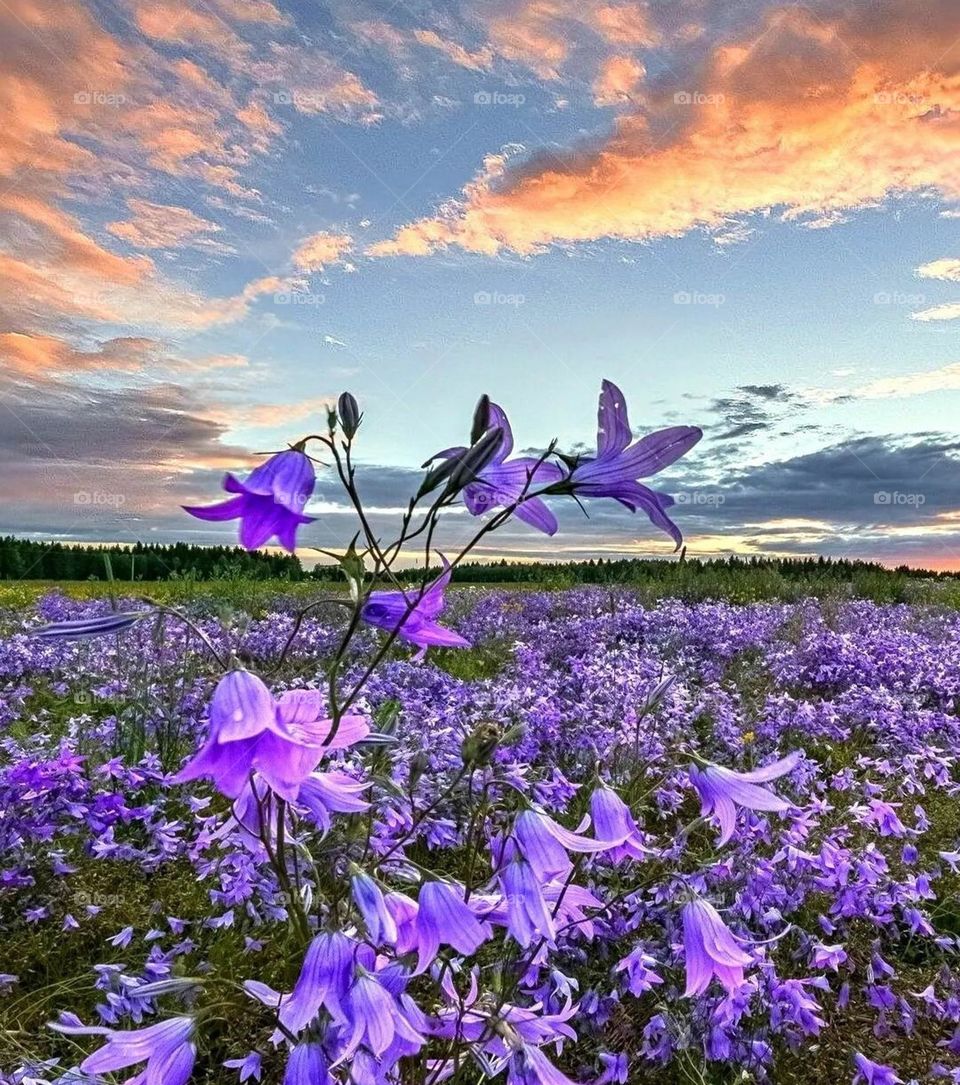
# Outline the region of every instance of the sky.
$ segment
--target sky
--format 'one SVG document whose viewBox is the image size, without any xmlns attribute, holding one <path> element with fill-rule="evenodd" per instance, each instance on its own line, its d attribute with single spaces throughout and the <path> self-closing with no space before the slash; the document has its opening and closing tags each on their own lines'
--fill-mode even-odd
<svg viewBox="0 0 960 1085">
<path fill-rule="evenodd" d="M 644 3 L 610 0 L 333 0 L 0 0 L 0 533 L 79 541 L 230 542 L 235 528 L 192 521 L 179 506 L 217 501 L 222 476 L 325 427 L 326 405 L 346 388 L 361 401 L 360 487 L 378 529 L 387 532 L 428 455 L 465 440 L 475 400 L 485 392 L 509 412 L 518 449 L 593 448 L 600 379 L 622 387 L 636 434 L 670 424 L 700 425 L 704 440 L 656 482 L 673 495 L 690 556 L 819 554 L 960 570 L 960 7 L 955 0 L 831 0 L 802 4 L 685 0 Z M 491 539 L 479 556 L 525 559 L 671 555 L 672 542 L 625 508 L 598 501 L 557 507 L 562 531 L 550 539 L 519 523 Z M 345 544 L 355 525 L 328 472 L 322 471 L 301 556 Z M 445 524 L 454 543 L 471 527 L 462 510 Z"/>
</svg>

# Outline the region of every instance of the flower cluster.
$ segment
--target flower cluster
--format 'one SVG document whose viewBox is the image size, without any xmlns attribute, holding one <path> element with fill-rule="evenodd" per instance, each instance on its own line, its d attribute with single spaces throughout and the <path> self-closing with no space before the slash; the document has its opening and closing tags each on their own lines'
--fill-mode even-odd
<svg viewBox="0 0 960 1085">
<path fill-rule="evenodd" d="M 951 962 L 960 945 L 941 909 L 960 866 L 956 818 L 960 619 L 941 616 L 923 626 L 909 608 L 691 605 L 672 600 L 647 608 L 629 592 L 448 593 L 452 573 L 471 544 L 449 560 L 431 548 L 445 509 L 462 500 L 484 534 L 515 516 L 548 533 L 558 528 L 550 503 L 570 497 L 613 497 L 678 537 L 665 498 L 640 483 L 687 451 L 700 433 L 682 426 L 633 442 L 621 393 L 604 383 L 596 457 L 514 457 L 511 429 L 498 405 L 480 401 L 468 444 L 434 456 L 393 543 L 373 531 L 356 484 L 352 450 L 364 416 L 343 396 L 326 435 L 305 440 L 254 472 L 212 516 L 239 519 L 248 546 L 275 536 L 291 548 L 315 481 L 309 441 L 320 441 L 357 512 L 364 543 L 337 556 L 349 590 L 239 619 L 200 602 L 183 611 L 133 602 L 114 609 L 51 597 L 42 604 L 44 623 L 0 639 L 0 684 L 9 718 L 30 721 L 0 738 L 0 888 L 14 901 L 15 944 L 39 947 L 32 965 L 0 974 L 0 996 L 20 1015 L 50 1016 L 48 997 L 33 999 L 44 930 L 66 945 L 102 945 L 82 1018 L 73 1006 L 54 1021 L 51 1044 L 11 1059 L 10 1082 L 93 1083 L 118 1070 L 145 1084 L 205 1080 L 372 1085 L 501 1079 L 512 1085 L 700 1080 L 789 1080 L 785 1064 L 833 1036 L 849 1081 L 892 1082 L 923 1074 L 954 1081 L 960 1042 L 960 975 Z M 175 911 L 151 886 L 142 914 L 99 888 L 115 872 L 170 879 L 184 894 Z M 496 663 L 495 677 L 463 678 L 430 650 L 467 648 Z M 90 712 L 52 710 L 80 681 L 97 695 Z M 396 563 L 417 538 L 425 542 L 423 575 L 411 582 Z M 57 946 L 43 941 L 45 971 Z M 869 1024 L 850 1038 L 845 1021 Z"/>
</svg>

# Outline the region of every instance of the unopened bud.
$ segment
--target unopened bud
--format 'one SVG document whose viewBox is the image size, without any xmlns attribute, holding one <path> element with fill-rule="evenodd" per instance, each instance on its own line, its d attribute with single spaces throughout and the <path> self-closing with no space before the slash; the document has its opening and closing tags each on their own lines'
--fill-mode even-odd
<svg viewBox="0 0 960 1085">
<path fill-rule="evenodd" d="M 503 430 L 499 427 L 492 427 L 460 457 L 450 477 L 448 488 L 457 492 L 476 479 L 478 475 L 494 458 L 503 440 Z"/>
<path fill-rule="evenodd" d="M 497 724 L 491 721 L 485 721 L 478 724 L 474 730 L 464 739 L 461 749 L 463 763 L 467 766 L 476 766 L 488 764 L 501 739 L 501 732 Z"/>
<path fill-rule="evenodd" d="M 337 408 L 340 424 L 344 434 L 348 440 L 354 437 L 360 424 L 362 416 L 357 402 L 354 396 L 347 391 L 340 395 Z"/>
<path fill-rule="evenodd" d="M 477 443 L 490 426 L 490 399 L 488 395 L 484 394 L 480 398 L 476 406 L 473 417 L 470 441 L 472 445 Z"/>
<path fill-rule="evenodd" d="M 409 767 L 408 786 L 411 791 L 415 788 L 417 784 L 424 774 L 430 768 L 430 759 L 428 754 L 424 751 L 419 751 L 412 759 Z"/>
</svg>

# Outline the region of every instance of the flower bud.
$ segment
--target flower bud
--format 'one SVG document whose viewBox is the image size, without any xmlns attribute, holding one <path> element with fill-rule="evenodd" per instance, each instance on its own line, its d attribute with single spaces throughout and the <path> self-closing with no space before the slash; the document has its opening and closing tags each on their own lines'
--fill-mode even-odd
<svg viewBox="0 0 960 1085">
<path fill-rule="evenodd" d="M 489 395 L 485 394 L 480 397 L 474 412 L 470 440 L 471 445 L 476 444 L 487 430 L 490 426 L 490 400 Z"/>
<path fill-rule="evenodd" d="M 460 461 L 455 457 L 451 456 L 442 460 L 428 471 L 420 487 L 417 495 L 418 499 L 433 491 L 450 476 Z"/>
<path fill-rule="evenodd" d="M 483 721 L 464 739 L 461 749 L 462 760 L 465 766 L 481 766 L 489 762 L 501 739 L 500 728 L 493 721 Z"/>
<path fill-rule="evenodd" d="M 492 461 L 502 443 L 503 431 L 498 427 L 493 427 L 485 432 L 480 439 L 471 446 L 458 461 L 448 483 L 448 490 L 458 491 L 476 479 L 477 475 Z"/>
<path fill-rule="evenodd" d="M 337 410 L 341 427 L 347 439 L 352 439 L 355 435 L 360 424 L 362 416 L 357 402 L 354 396 L 348 392 L 343 392 L 339 398 Z"/>
</svg>

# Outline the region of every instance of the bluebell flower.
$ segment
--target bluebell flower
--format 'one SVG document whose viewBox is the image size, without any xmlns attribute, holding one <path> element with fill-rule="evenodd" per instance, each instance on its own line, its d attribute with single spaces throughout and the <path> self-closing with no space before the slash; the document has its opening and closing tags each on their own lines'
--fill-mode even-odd
<svg viewBox="0 0 960 1085">
<path fill-rule="evenodd" d="M 303 511 L 315 488 L 315 473 L 312 461 L 305 453 L 297 449 L 291 449 L 272 456 L 257 468 L 242 482 L 229 472 L 224 478 L 223 489 L 234 496 L 221 503 L 210 506 L 183 506 L 186 512 L 199 519 L 215 522 L 240 519 L 240 542 L 245 549 L 252 550 L 262 547 L 272 536 L 291 553 L 296 550 L 296 531 L 302 525 L 311 522 L 316 518 L 304 515 Z"/>
<path fill-rule="evenodd" d="M 597 452 L 595 457 L 580 461 L 571 471 L 569 482 L 573 494 L 589 497 L 612 497 L 632 511 L 643 510 L 654 525 L 669 534 L 679 549 L 683 535 L 664 511 L 674 504 L 673 498 L 641 484 L 638 480 L 658 473 L 686 454 L 703 436 L 698 427 L 684 426 L 670 427 L 647 435 L 634 442 L 623 394 L 611 381 L 603 380 L 599 402 Z"/>
</svg>

